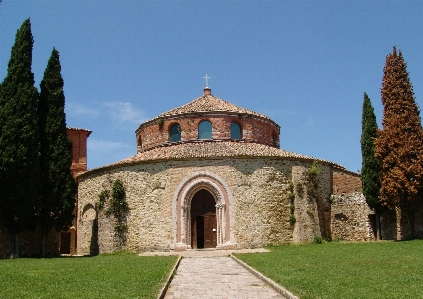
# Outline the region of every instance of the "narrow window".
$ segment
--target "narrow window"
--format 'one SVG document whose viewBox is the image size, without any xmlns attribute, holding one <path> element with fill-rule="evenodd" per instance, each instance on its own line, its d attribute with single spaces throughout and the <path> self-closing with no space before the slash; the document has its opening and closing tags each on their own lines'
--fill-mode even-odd
<svg viewBox="0 0 423 299">
<path fill-rule="evenodd" d="M 274 147 L 278 147 L 279 146 L 279 142 L 277 133 L 275 132 L 273 132 L 272 137 L 272 142 Z"/>
<path fill-rule="evenodd" d="M 181 133 L 180 126 L 177 122 L 176 124 L 173 124 L 170 128 L 169 134 L 170 136 L 170 142 L 177 142 L 181 141 Z"/>
<path fill-rule="evenodd" d="M 239 124 L 235 122 L 232 122 L 230 125 L 230 129 L 231 139 L 234 140 L 240 140 L 242 135 L 241 132 L 241 128 Z"/>
<path fill-rule="evenodd" d="M 212 139 L 212 125 L 210 121 L 203 121 L 199 123 L 198 128 L 198 139 Z"/>
</svg>

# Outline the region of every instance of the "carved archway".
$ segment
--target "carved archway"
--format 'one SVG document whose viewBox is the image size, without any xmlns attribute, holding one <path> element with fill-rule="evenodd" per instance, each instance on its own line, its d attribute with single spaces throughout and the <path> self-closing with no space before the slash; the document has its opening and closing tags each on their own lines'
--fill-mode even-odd
<svg viewBox="0 0 423 299">
<path fill-rule="evenodd" d="M 186 177 L 178 186 L 175 193 L 173 202 L 174 232 L 174 250 L 182 250 L 191 249 L 191 202 L 195 194 L 201 190 L 207 190 L 215 199 L 217 229 L 217 244 L 216 248 L 233 248 L 237 246 L 232 233 L 233 219 L 231 211 L 232 201 L 232 196 L 228 186 L 223 179 L 212 173 L 206 171 L 204 172 L 196 172 Z"/>
</svg>

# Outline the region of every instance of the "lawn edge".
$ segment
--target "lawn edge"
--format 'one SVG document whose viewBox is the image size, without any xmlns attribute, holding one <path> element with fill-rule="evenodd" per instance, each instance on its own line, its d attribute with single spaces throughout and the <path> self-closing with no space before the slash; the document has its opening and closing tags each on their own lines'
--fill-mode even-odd
<svg viewBox="0 0 423 299">
<path fill-rule="evenodd" d="M 182 256 L 179 256 L 178 259 L 169 274 L 165 284 L 159 293 L 158 297 L 156 298 L 160 299 L 164 299 L 165 296 L 169 286 L 172 280 L 175 273 L 176 273 L 177 269 L 178 268 L 182 258 Z"/>
<path fill-rule="evenodd" d="M 251 273 L 266 283 L 285 298 L 290 299 L 299 299 L 299 297 L 293 294 L 285 288 L 275 282 L 258 271 L 251 267 L 247 264 L 231 254 L 230 253 L 230 257 L 239 264 Z"/>
</svg>

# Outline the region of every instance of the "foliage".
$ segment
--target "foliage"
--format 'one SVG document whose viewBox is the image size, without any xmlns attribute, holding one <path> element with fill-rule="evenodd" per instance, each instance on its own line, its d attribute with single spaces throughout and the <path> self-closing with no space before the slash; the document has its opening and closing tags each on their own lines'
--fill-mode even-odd
<svg viewBox="0 0 423 299">
<path fill-rule="evenodd" d="M 384 298 L 422 298 L 421 282 L 423 278 L 423 260 L 421 256 L 422 240 L 402 242 L 361 242 L 357 243 L 341 242 L 325 242 L 321 245 L 307 244 L 270 247 L 271 252 L 263 254 L 237 254 L 236 256 L 277 283 L 283 286 L 296 295 L 303 299 L 332 298 Z"/>
<path fill-rule="evenodd" d="M 313 240 L 313 244 L 323 244 L 323 238 L 321 236 L 315 235 L 314 239 Z"/>
<path fill-rule="evenodd" d="M 380 165 L 378 160 L 375 156 L 375 148 L 374 141 L 377 136 L 377 132 L 378 128 L 372 104 L 366 93 L 364 93 L 364 97 L 362 115 L 362 129 L 361 142 L 362 162 L 361 177 L 363 193 L 370 208 L 378 210 L 380 209 L 379 199 L 380 185 Z"/>
<path fill-rule="evenodd" d="M 143 257 L 133 254 L 119 252 L 114 254 L 105 254 L 92 257 L 74 258 L 30 259 L 0 260 L 0 279 L 2 287 L 0 289 L 0 298 L 60 298 L 65 299 L 84 298 L 88 299 L 129 298 L 157 298 L 159 291 L 163 286 L 172 268 L 176 264 L 177 256 L 157 257 Z"/>
<path fill-rule="evenodd" d="M 119 243 L 123 244 L 125 240 L 125 233 L 127 233 L 128 229 L 126 222 L 126 215 L 129 210 L 129 207 L 126 198 L 125 190 L 122 182 L 118 179 L 114 181 L 111 192 L 108 190 L 104 190 L 98 195 L 99 201 L 95 203 L 95 208 L 98 212 L 103 209 L 109 200 L 108 207 L 105 211 L 105 216 L 113 216 L 116 218 L 116 222 L 114 226 L 114 229 L 119 238 Z"/>
<path fill-rule="evenodd" d="M 104 207 L 106 202 L 109 200 L 110 196 L 110 191 L 108 190 L 104 190 L 97 196 L 99 197 L 99 201 L 95 203 L 95 210 L 98 211 L 102 210 Z"/>
<path fill-rule="evenodd" d="M 423 133 L 418 105 L 415 100 L 412 87 L 401 51 L 397 52 L 395 46 L 393 52 L 386 57 L 381 93 L 384 107 L 382 124 L 384 128 L 379 131 L 375 144 L 375 154 L 381 164 L 381 179 L 380 199 L 382 204 L 392 209 L 396 207 L 407 207 L 417 204 L 422 205 L 423 178 L 421 174 L 423 173 Z"/>
<path fill-rule="evenodd" d="M 42 256 L 44 256 L 46 238 L 49 231 L 53 228 L 57 230 L 66 229 L 72 225 L 72 221 L 74 217 L 73 212 L 75 204 L 76 184 L 70 172 L 72 144 L 67 136 L 66 119 L 64 110 L 65 102 L 65 98 L 63 90 L 63 80 L 61 74 L 61 68 L 58 51 L 53 49 L 45 71 L 43 79 L 40 86 L 41 87 L 38 105 L 38 115 L 40 138 L 40 172 L 41 194 L 36 209 L 37 220 L 42 232 Z"/>
<path fill-rule="evenodd" d="M 296 223 L 296 219 L 295 215 L 291 214 L 289 220 L 290 225 L 294 225 Z"/>
<path fill-rule="evenodd" d="M 308 194 L 312 196 L 316 196 L 316 190 L 318 187 L 318 178 L 319 172 L 316 161 L 313 161 L 310 166 L 310 168 L 307 173 L 307 190 Z"/>
<path fill-rule="evenodd" d="M 290 191 L 292 194 L 294 191 L 294 185 L 292 181 L 289 182 L 288 191 Z"/>
<path fill-rule="evenodd" d="M 160 118 L 157 119 L 157 124 L 160 130 L 161 129 L 163 128 L 164 120 L 164 119 L 160 117 Z"/>
<path fill-rule="evenodd" d="M 30 20 L 26 19 L 17 33 L 14 46 L 12 48 L 7 74 L 1 85 L 0 104 L 0 209 L 0 220 L 14 237 L 16 243 L 18 233 L 26 228 L 34 226 L 34 208 L 39 195 L 39 136 L 37 116 L 37 108 L 38 92 L 34 85 L 34 76 L 31 71 L 33 39 Z M 17 243 L 14 244 L 13 256 L 18 256 Z"/>
<path fill-rule="evenodd" d="M 119 219 L 125 216 L 128 211 L 128 205 L 126 201 L 126 196 L 123 184 L 120 180 L 115 180 L 112 187 L 112 192 L 110 202 L 109 212 L 115 217 Z"/>
<path fill-rule="evenodd" d="M 296 186 L 296 190 L 298 195 L 301 197 L 304 195 L 304 188 L 302 183 L 298 182 Z"/>
</svg>

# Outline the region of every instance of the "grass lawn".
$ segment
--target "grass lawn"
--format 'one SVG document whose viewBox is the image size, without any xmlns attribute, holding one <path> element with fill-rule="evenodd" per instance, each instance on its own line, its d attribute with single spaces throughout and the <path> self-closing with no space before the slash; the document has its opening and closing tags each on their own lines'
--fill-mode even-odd
<svg viewBox="0 0 423 299">
<path fill-rule="evenodd" d="M 275 247 L 270 248 L 271 252 L 262 254 L 240 254 L 236 256 L 265 275 L 303 299 L 314 298 L 423 298 L 423 240 L 415 240 L 414 241 L 392 242 L 349 243 L 345 242 L 334 242 L 321 244 L 291 245 Z"/>
<path fill-rule="evenodd" d="M 163 286 L 172 268 L 177 260 L 177 256 L 161 257 L 141 257 L 134 254 L 121 254 L 101 255 L 93 257 L 36 259 L 30 258 L 0 260 L 0 298 L 91 298 L 156 298 L 160 290 Z"/>
</svg>

